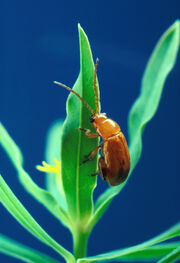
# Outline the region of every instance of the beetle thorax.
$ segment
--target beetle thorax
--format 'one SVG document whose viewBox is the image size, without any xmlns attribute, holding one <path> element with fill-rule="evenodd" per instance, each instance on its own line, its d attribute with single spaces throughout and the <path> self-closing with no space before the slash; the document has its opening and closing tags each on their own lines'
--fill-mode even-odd
<svg viewBox="0 0 180 263">
<path fill-rule="evenodd" d="M 114 120 L 108 118 L 105 114 L 101 113 L 99 114 L 95 114 L 92 118 L 92 123 L 95 128 L 97 132 L 102 138 L 102 139 L 106 139 L 113 136 L 118 134 L 121 131 L 120 128 L 117 123 L 113 121 Z"/>
</svg>

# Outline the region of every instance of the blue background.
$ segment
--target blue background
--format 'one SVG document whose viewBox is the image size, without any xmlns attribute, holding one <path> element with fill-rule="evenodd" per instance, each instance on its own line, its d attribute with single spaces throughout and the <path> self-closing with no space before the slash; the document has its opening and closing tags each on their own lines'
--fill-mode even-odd
<svg viewBox="0 0 180 263">
<path fill-rule="evenodd" d="M 154 46 L 161 35 L 180 15 L 180 1 L 153 1 L 94 1 L 62 1 L 58 0 L 44 1 L 0 1 L 1 33 L 0 80 L 1 88 L 0 119 L 23 152 L 25 160 L 25 167 L 32 177 L 40 186 L 44 187 L 44 175 L 35 170 L 35 165 L 40 163 L 43 159 L 46 133 L 49 126 L 54 120 L 65 117 L 65 104 L 68 93 L 55 87 L 51 82 L 55 79 L 72 87 L 79 73 L 79 54 L 77 24 L 79 22 L 87 34 L 90 42 L 94 58 L 99 57 L 100 61 L 98 72 L 101 94 L 102 111 L 120 124 L 122 130 L 127 138 L 127 118 L 130 107 L 139 94 L 141 78 L 146 64 Z M 141 159 L 128 183 L 119 196 L 115 198 L 108 210 L 95 228 L 89 240 L 88 255 L 93 255 L 122 247 L 133 245 L 148 239 L 158 234 L 177 222 L 180 218 L 179 200 L 180 196 L 179 188 L 180 184 L 179 137 L 180 132 L 179 119 L 179 108 L 180 64 L 178 60 L 175 68 L 167 79 L 160 106 L 156 115 L 147 126 L 143 138 L 143 151 Z M 0 149 L 0 171 L 6 181 L 18 197 L 39 223 L 58 241 L 67 249 L 72 249 L 71 236 L 45 209 L 26 193 L 19 183 L 15 172 L 4 152 Z M 1 205 L 0 210 L 0 232 L 32 247 L 48 253 L 58 258 L 55 252 L 38 241 L 18 224 Z M 0 262 L 20 262 L 12 258 L 0 255 Z M 102 182 L 98 179 L 100 187 Z"/>
</svg>

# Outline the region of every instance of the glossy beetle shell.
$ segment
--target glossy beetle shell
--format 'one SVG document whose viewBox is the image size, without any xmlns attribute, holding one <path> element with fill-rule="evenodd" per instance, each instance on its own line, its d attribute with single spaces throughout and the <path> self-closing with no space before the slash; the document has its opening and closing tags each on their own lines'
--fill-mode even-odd
<svg viewBox="0 0 180 263">
<path fill-rule="evenodd" d="M 105 115 L 101 113 L 93 115 L 91 121 L 97 132 L 103 139 L 102 152 L 102 156 L 99 160 L 99 169 L 100 173 L 104 180 L 107 180 L 111 186 L 115 186 L 120 184 L 124 182 L 128 176 L 130 168 L 130 159 L 129 152 L 126 140 L 117 123 L 109 118 Z"/>
<path fill-rule="evenodd" d="M 108 183 L 112 186 L 115 186 L 120 184 L 124 182 L 128 176 L 130 168 L 130 160 L 128 148 L 125 138 L 122 132 L 120 132 L 120 133 L 116 135 L 111 137 L 106 141 L 105 142 L 102 149 L 102 152 L 106 166 L 106 167 L 107 168 L 102 171 L 103 175 L 103 178 L 107 179 Z"/>
</svg>

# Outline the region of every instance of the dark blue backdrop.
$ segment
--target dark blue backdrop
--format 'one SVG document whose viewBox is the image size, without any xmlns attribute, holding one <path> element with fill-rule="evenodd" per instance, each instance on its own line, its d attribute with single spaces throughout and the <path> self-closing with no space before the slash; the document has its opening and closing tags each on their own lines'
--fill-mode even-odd
<svg viewBox="0 0 180 263">
<path fill-rule="evenodd" d="M 100 62 L 98 74 L 101 92 L 102 110 L 119 123 L 127 137 L 127 116 L 132 103 L 139 94 L 141 78 L 144 68 L 154 46 L 161 35 L 179 16 L 180 1 L 141 1 L 67 1 L 54 0 L 48 1 L 0 1 L 1 33 L 0 80 L 1 88 L 0 119 L 22 150 L 25 160 L 25 167 L 40 186 L 44 186 L 44 177 L 34 169 L 35 165 L 41 162 L 43 158 L 46 132 L 50 124 L 56 119 L 65 117 L 65 103 L 68 93 L 53 86 L 52 81 L 56 79 L 72 87 L 79 72 L 79 56 L 77 22 L 81 24 L 89 38 L 94 56 L 100 58 Z M 177 62 L 176 67 L 170 75 L 167 80 L 158 112 L 145 131 L 143 138 L 143 153 L 139 163 L 127 185 L 121 193 L 113 202 L 104 216 L 95 228 L 91 236 L 89 244 L 88 255 L 93 255 L 121 247 L 133 245 L 148 239 L 170 227 L 180 219 L 179 199 L 180 195 L 179 188 L 180 184 L 179 139 L 180 130 L 179 121 L 179 109 L 180 63 Z M 66 248 L 72 249 L 71 238 L 67 230 L 62 227 L 47 211 L 25 192 L 19 183 L 14 170 L 3 151 L 0 151 L 0 172 L 18 197 L 41 225 L 58 241 Z M 1 217 L 0 232 L 28 245 L 56 256 L 54 252 L 38 241 L 25 230 L 9 215 L 1 205 L 0 210 Z M 0 255 L 0 262 L 18 262 L 17 260 Z"/>
</svg>

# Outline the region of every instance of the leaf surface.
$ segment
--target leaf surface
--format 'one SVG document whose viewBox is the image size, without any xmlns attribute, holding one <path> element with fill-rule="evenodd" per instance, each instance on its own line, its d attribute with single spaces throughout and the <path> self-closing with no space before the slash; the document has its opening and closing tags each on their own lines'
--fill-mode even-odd
<svg viewBox="0 0 180 263">
<path fill-rule="evenodd" d="M 85 137 L 84 133 L 78 130 L 79 127 L 91 129 L 94 132 L 93 128 L 89 120 L 91 113 L 79 99 L 75 95 L 70 93 L 67 102 L 67 116 L 63 128 L 61 155 L 61 171 L 64 191 L 66 198 L 69 212 L 75 223 L 76 222 L 81 222 L 81 226 L 85 226 L 82 222 L 87 222 L 93 211 L 93 205 L 92 194 L 96 184 L 96 178 L 88 175 L 95 174 L 97 167 L 97 155 L 93 160 L 81 165 L 86 158 L 87 155 L 90 154 L 93 149 L 97 147 L 98 143 L 98 139 L 90 139 Z M 80 56 L 80 74 L 73 88 L 73 90 L 80 94 L 85 101 L 89 104 L 91 108 L 95 111 L 95 97 L 93 88 L 94 66 L 91 51 L 87 37 L 81 27 L 79 26 Z M 62 89 L 62 92 L 67 92 Z"/>
<path fill-rule="evenodd" d="M 158 107 L 165 82 L 168 75 L 173 68 L 175 64 L 180 42 L 180 22 L 176 21 L 162 36 L 159 41 L 152 54 L 146 68 L 142 81 L 141 93 L 130 110 L 128 126 L 129 128 L 130 148 L 129 146 L 130 153 L 131 165 L 130 174 L 131 174 L 140 158 L 142 150 L 142 135 L 145 127 L 148 122 L 152 119 L 156 112 Z M 106 190 L 98 199 L 95 206 L 95 213 L 90 224 L 93 225 L 98 221 L 112 200 L 123 188 L 127 182 L 127 179 L 124 183 L 116 187 L 111 187 Z"/>
<path fill-rule="evenodd" d="M 33 262 L 40 263 L 58 263 L 58 261 L 42 253 L 24 245 L 5 236 L 1 234 L 0 235 L 0 253 L 7 254 L 5 255 L 11 256 L 18 259 L 23 261 L 26 262 L 35 263 Z"/>
<path fill-rule="evenodd" d="M 176 262 L 176 260 L 180 259 L 180 246 L 179 246 L 176 248 L 171 252 L 167 255 L 157 262 L 158 263 L 167 263 Z"/>
<path fill-rule="evenodd" d="M 63 120 L 58 120 L 52 124 L 48 131 L 47 137 L 46 144 L 45 158 L 48 164 L 53 165 L 54 165 L 54 158 L 56 158 L 59 162 L 60 160 L 60 155 L 61 143 L 63 124 Z M 55 174 L 49 173 L 48 173 L 46 177 L 46 185 L 47 189 L 55 198 L 56 199 L 63 210 L 67 211 L 67 206 L 63 191 L 62 180 L 61 174 L 56 176 Z"/>
<path fill-rule="evenodd" d="M 71 223 L 70 224 L 69 219 L 66 213 L 60 206 L 54 197 L 47 191 L 41 188 L 35 183 L 24 169 L 23 166 L 23 158 L 22 154 L 20 150 L 1 123 L 0 124 L 0 144 L 6 152 L 17 171 L 19 180 L 28 193 L 29 193 L 37 200 L 42 204 L 59 220 L 65 225 L 69 227 L 70 227 Z"/>
<path fill-rule="evenodd" d="M 120 261 L 124 259 L 132 259 L 132 257 L 140 259 L 147 260 L 149 256 L 150 260 L 156 251 L 157 253 L 156 249 L 150 247 L 157 244 L 175 237 L 180 236 L 180 223 L 179 223 L 169 229 L 165 232 L 149 240 L 138 245 L 123 249 L 117 250 L 91 257 L 84 258 L 78 260 L 78 263 L 99 262 L 110 262 L 113 260 Z M 170 243 L 166 244 L 162 244 L 157 247 L 158 248 L 158 252 L 161 257 L 161 255 L 163 256 L 165 251 L 169 252 L 165 249 L 171 249 L 171 251 L 175 248 L 179 247 L 179 242 L 175 242 L 174 245 Z M 148 251 L 151 251 L 152 253 L 147 254 Z"/>
<path fill-rule="evenodd" d="M 11 190 L 2 177 L 1 175 L 0 178 L 0 200 L 1 202 L 8 211 L 21 225 L 33 235 L 42 242 L 49 246 L 61 255 L 66 261 L 74 263 L 74 258 L 72 254 L 60 245 L 43 230 L 43 229 L 35 220 L 24 207 Z"/>
</svg>

